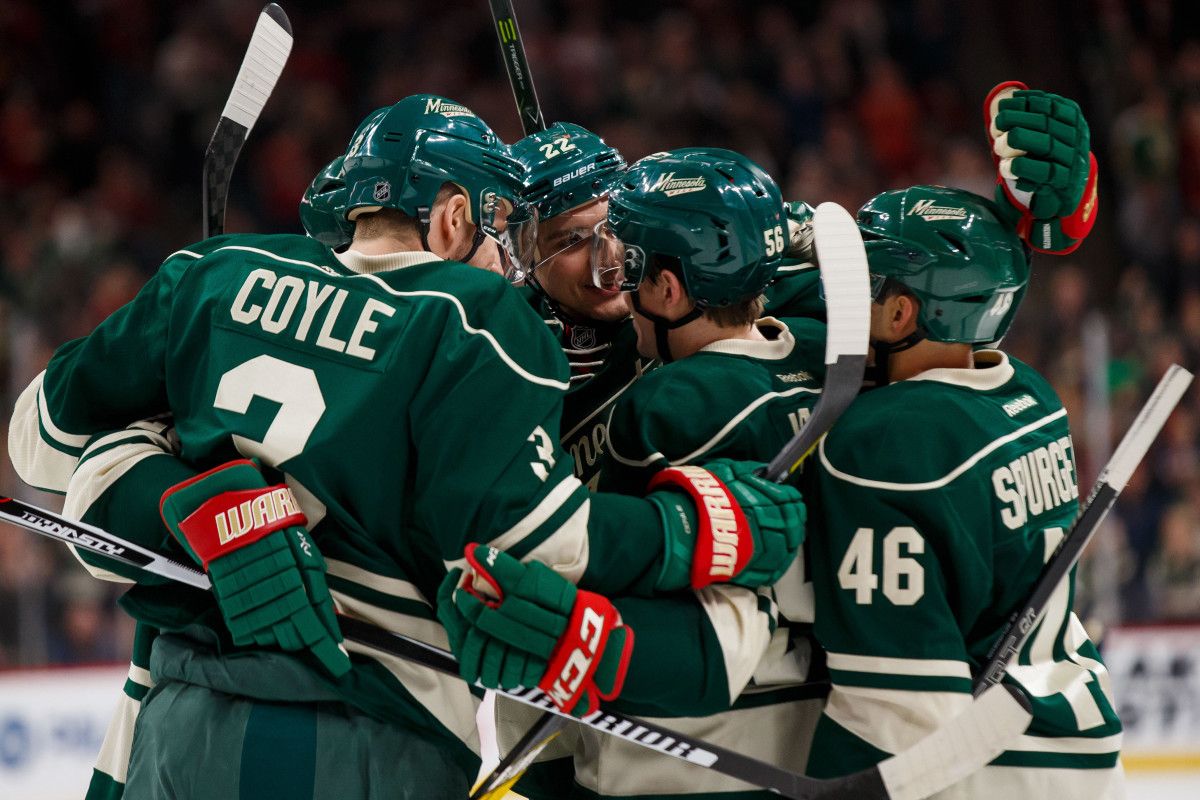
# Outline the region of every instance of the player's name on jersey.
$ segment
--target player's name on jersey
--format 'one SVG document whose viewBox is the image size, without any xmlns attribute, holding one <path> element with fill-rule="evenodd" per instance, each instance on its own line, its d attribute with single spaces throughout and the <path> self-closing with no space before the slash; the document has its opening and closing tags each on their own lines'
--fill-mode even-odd
<svg viewBox="0 0 1200 800">
<path fill-rule="evenodd" d="M 238 323 L 259 328 L 266 333 L 285 336 L 335 352 L 369 361 L 374 359 L 377 350 L 368 346 L 382 319 L 394 316 L 396 308 L 375 298 L 313 279 L 305 279 L 292 275 L 279 275 L 267 268 L 257 268 L 248 274 L 235 296 L 230 309 L 231 318 Z M 338 338 L 334 331 L 345 331 L 348 326 L 342 319 L 355 319 L 347 338 Z"/>
<path fill-rule="evenodd" d="M 1050 511 L 1079 497 L 1072 454 L 1072 443 L 1069 436 L 1064 436 L 1049 444 L 1033 449 L 993 471 L 992 482 L 998 499 L 1004 504 L 1000 513 L 1002 522 L 1010 529 L 1017 529 L 1025 525 L 1028 519 Z"/>
</svg>

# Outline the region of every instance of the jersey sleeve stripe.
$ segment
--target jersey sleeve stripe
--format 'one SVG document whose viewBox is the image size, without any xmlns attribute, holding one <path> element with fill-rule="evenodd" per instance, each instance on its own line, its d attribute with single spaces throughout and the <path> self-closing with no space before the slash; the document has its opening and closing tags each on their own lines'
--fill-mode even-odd
<svg viewBox="0 0 1200 800">
<path fill-rule="evenodd" d="M 181 249 L 170 253 L 164 261 L 167 261 L 178 256 L 186 256 L 196 259 L 203 258 L 202 254 L 192 251 L 184 249 Z"/>
<path fill-rule="evenodd" d="M 854 485 L 877 489 L 896 491 L 926 491 L 944 487 L 966 472 L 993 451 L 1007 444 L 1066 416 L 1066 409 L 1061 409 L 997 439 L 978 451 L 941 478 L 925 482 L 911 483 L 901 483 L 875 480 L 852 475 L 842 471 L 833 466 L 826 453 L 826 438 L 821 440 L 818 450 L 821 463 L 826 470 L 834 477 Z"/>
<path fill-rule="evenodd" d="M 65 452 L 49 440 L 49 435 L 42 424 L 38 401 L 44 372 L 37 376 L 19 396 L 15 404 L 9 427 L 8 444 L 9 457 L 18 476 L 26 483 L 46 491 L 64 493 L 78 459 L 78 451 L 73 448 L 71 453 Z"/>
<path fill-rule="evenodd" d="M 587 528 L 590 511 L 590 500 L 585 500 L 559 528 L 520 559 L 524 561 L 539 561 L 548 565 L 557 573 L 573 583 L 579 583 L 588 566 L 590 545 L 587 532 Z"/>
<path fill-rule="evenodd" d="M 431 605 L 414 584 L 402 579 L 380 575 L 344 561 L 326 557 L 326 570 L 328 574 L 360 585 L 381 594 L 419 602 L 427 606 Z"/>
<path fill-rule="evenodd" d="M 85 447 L 90 437 L 85 434 L 71 434 L 64 431 L 54 423 L 49 411 L 45 397 L 42 384 L 44 380 L 45 371 L 43 371 L 37 380 L 38 384 L 37 396 L 39 419 L 44 430 L 56 442 L 68 448 L 78 449 Z"/>
<path fill-rule="evenodd" d="M 564 504 L 568 503 L 577 492 L 584 492 L 580 497 L 586 497 L 586 491 L 579 480 L 569 474 L 561 481 L 524 517 L 508 530 L 493 538 L 488 543 L 502 550 L 512 547 L 537 530 L 553 516 Z M 466 563 L 464 558 L 443 561 L 447 569 L 464 568 Z"/>
<path fill-rule="evenodd" d="M 824 711 L 826 717 L 854 736 L 881 751 L 892 754 L 902 751 L 959 714 L 973 701 L 969 692 L 919 692 L 867 687 L 849 687 L 839 684 L 835 681 Z"/>
<path fill-rule="evenodd" d="M 1118 733 L 1102 737 L 1051 737 L 1023 734 L 1008 744 L 1007 750 L 1011 752 L 1035 752 L 1073 754 L 1100 754 L 1115 753 L 1121 749 L 1123 734 Z"/>
<path fill-rule="evenodd" d="M 135 726 L 142 702 L 123 693 L 118 700 L 116 709 L 111 719 L 95 764 L 95 769 L 109 776 L 117 783 L 125 783 L 127 776 Z"/>
<path fill-rule="evenodd" d="M 829 668 L 847 671 L 896 675 L 952 677 L 970 680 L 971 676 L 969 666 L 966 662 L 948 659 L 917 659 L 867 656 L 832 652 L 827 653 Z"/>
<path fill-rule="evenodd" d="M 714 585 L 695 592 L 720 647 L 726 676 L 729 700 L 732 704 L 750 680 L 771 638 L 771 617 L 760 605 L 760 595 L 750 590 L 735 586 Z M 771 607 L 767 597 L 767 609 Z"/>
</svg>

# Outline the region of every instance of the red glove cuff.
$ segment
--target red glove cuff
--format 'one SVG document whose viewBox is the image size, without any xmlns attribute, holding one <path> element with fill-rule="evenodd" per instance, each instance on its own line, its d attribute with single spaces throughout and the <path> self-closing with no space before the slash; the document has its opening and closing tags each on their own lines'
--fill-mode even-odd
<svg viewBox="0 0 1200 800">
<path fill-rule="evenodd" d="M 260 540 L 271 533 L 292 526 L 304 526 L 307 521 L 290 489 L 284 483 L 273 486 L 224 492 L 207 500 L 178 524 L 179 529 L 206 570 L 213 560 Z M 209 475 L 205 473 L 172 488 L 168 494 Z"/>
<path fill-rule="evenodd" d="M 579 589 L 566 629 L 551 654 L 546 671 L 538 686 L 561 709 L 572 709 L 583 693 L 589 689 L 587 714 L 595 712 L 599 699 L 612 699 L 620 693 L 627 670 L 633 644 L 632 631 L 626 637 L 616 679 L 610 693 L 601 695 L 592 679 L 599 664 L 611 630 L 621 624 L 620 616 L 610 601 L 602 595 Z"/>
<path fill-rule="evenodd" d="M 1061 220 L 1061 227 L 1064 234 L 1076 240 L 1082 240 L 1087 237 L 1095 223 L 1098 207 L 1098 167 L 1095 155 L 1092 151 L 1089 155 L 1089 173 L 1082 197 L 1079 204 L 1075 210 Z M 1078 241 L 1068 250 L 1059 252 L 1069 252 L 1078 246 Z"/>
<path fill-rule="evenodd" d="M 669 486 L 680 488 L 692 498 L 696 509 L 700 528 L 696 538 L 691 568 L 691 581 L 693 588 L 700 589 L 716 582 L 726 582 L 741 572 L 749 563 L 754 551 L 754 542 L 748 522 L 742 509 L 726 485 L 708 470 L 693 465 L 663 469 L 653 477 L 647 491 Z"/>
</svg>

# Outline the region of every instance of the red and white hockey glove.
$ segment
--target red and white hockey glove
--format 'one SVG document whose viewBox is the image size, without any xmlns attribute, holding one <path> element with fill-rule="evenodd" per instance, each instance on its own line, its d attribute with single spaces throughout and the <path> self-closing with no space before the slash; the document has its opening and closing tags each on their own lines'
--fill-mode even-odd
<svg viewBox="0 0 1200 800">
<path fill-rule="evenodd" d="M 269 486 L 254 462 L 242 459 L 224 464 L 169 488 L 162 496 L 159 511 L 169 531 L 209 575 L 217 602 L 235 645 L 276 647 L 289 651 L 307 651 L 328 674 L 338 678 L 352 668 L 349 656 L 341 645 L 342 638 L 325 578 L 325 561 L 305 526 L 306 518 L 286 484 Z"/>
<path fill-rule="evenodd" d="M 447 631 L 464 680 L 491 688 L 509 690 L 537 685 L 563 711 L 582 717 L 596 710 L 600 700 L 612 700 L 621 692 L 634 641 L 633 630 L 624 625 L 614 605 L 604 596 L 580 589 L 545 565 L 536 561 L 524 563 L 493 547 L 471 543 L 466 549 L 467 570 L 452 569 L 439 588 L 437 614 Z"/>
<path fill-rule="evenodd" d="M 1062 96 L 1028 88 L 1018 81 L 1009 81 L 992 88 L 984 102 L 984 119 L 998 172 L 996 202 L 1009 213 L 1019 235 L 1036 251 L 1058 254 L 1070 253 L 1089 234 L 1095 222 L 1098 205 L 1096 159 L 1090 151 L 1090 130 L 1078 104 Z"/>
<path fill-rule="evenodd" d="M 771 481 L 754 474 L 760 463 L 717 460 L 702 467 L 689 466 L 666 468 L 652 477 L 647 498 L 659 508 L 665 536 L 663 563 L 654 588 L 666 592 L 689 588 L 698 589 L 720 581 L 751 587 L 773 584 L 787 570 L 803 540 L 807 511 L 798 489 Z"/>
</svg>

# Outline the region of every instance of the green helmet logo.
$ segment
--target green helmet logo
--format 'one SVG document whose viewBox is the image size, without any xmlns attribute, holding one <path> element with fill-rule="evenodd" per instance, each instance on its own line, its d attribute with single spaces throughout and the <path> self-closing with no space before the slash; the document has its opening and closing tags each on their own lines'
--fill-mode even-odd
<svg viewBox="0 0 1200 800">
<path fill-rule="evenodd" d="M 348 190 L 342 211 L 348 220 L 363 212 L 392 208 L 418 219 L 425 218 L 443 184 L 448 182 L 461 187 L 467 196 L 470 220 L 490 235 L 499 235 L 495 219 L 503 200 L 510 210 L 519 200 L 523 170 L 491 128 L 464 106 L 446 98 L 430 95 L 414 95 L 373 113 L 359 126 L 344 156 L 344 180 Z"/>
<path fill-rule="evenodd" d="M 979 344 L 1001 339 L 1014 317 L 1030 275 L 1029 251 L 990 201 L 967 191 L 936 186 L 918 186 L 876 195 L 857 214 L 877 298 L 889 282 L 899 284 L 919 300 L 918 324 L 926 337 L 934 341 Z"/>
<path fill-rule="evenodd" d="M 606 259 L 622 261 L 607 266 L 619 278 L 597 276 L 598 285 L 618 284 L 631 291 L 640 284 L 647 261 L 657 256 L 677 260 L 687 294 L 701 307 L 723 307 L 760 294 L 773 277 L 784 255 L 784 210 L 780 192 L 772 178 L 753 161 L 733 151 L 714 148 L 684 148 L 647 157 L 634 164 L 612 188 L 609 199 L 608 226 L 619 247 L 606 244 L 605 237 L 595 237 L 595 249 L 603 251 L 592 259 L 603 273 Z"/>
<path fill-rule="evenodd" d="M 343 156 L 338 156 L 320 171 L 309 186 L 301 200 L 299 212 L 303 228 L 308 235 L 325 245 L 334 249 L 340 249 L 351 241 L 354 225 L 347 221 L 343 212 L 346 200 L 346 186 L 342 174 Z"/>
<path fill-rule="evenodd" d="M 527 136 L 512 145 L 512 153 L 525 169 L 523 197 L 538 210 L 539 219 L 547 219 L 606 195 L 612 179 L 625 169 L 626 162 L 616 150 L 605 143 L 600 137 L 580 126 L 569 123 L 556 123 L 545 130 Z"/>
</svg>

